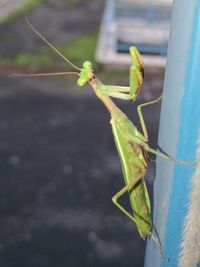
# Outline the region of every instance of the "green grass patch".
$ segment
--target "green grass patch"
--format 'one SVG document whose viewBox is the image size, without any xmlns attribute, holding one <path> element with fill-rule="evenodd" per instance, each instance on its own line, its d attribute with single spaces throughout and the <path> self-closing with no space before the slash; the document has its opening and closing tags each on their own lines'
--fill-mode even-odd
<svg viewBox="0 0 200 267">
<path fill-rule="evenodd" d="M 37 52 L 31 53 L 21 53 L 12 58 L 4 58 L 0 54 L 0 65 L 11 65 L 17 67 L 32 66 L 38 68 L 42 67 L 43 68 L 47 67 L 50 68 L 54 68 L 63 65 L 64 61 L 58 56 L 56 56 L 54 51 L 47 47 Z M 87 60 L 94 62 L 94 58 L 98 33 L 95 32 L 87 36 L 79 37 L 71 41 L 64 45 L 55 45 L 57 49 L 71 61 L 76 65 L 81 66 L 84 61 Z M 97 65 L 94 63 L 94 68 Z"/>
<path fill-rule="evenodd" d="M 96 62 L 94 57 L 96 49 L 98 33 L 97 31 L 86 36 L 78 37 L 64 45 L 55 45 L 58 50 L 74 64 L 79 67 L 81 67 L 84 61 L 88 60 L 92 62 L 93 66 L 97 73 L 100 79 L 106 84 L 113 84 L 124 85 L 128 83 L 129 78 L 128 69 L 118 69 L 114 70 L 112 69 L 100 70 L 98 64 Z M 13 58 L 4 58 L 0 56 L 0 65 L 7 65 L 15 67 L 34 67 L 34 69 L 46 69 L 44 68 L 51 69 L 61 71 L 67 71 L 73 68 L 66 62 L 61 58 L 54 53 L 49 47 L 46 47 L 35 53 L 22 53 L 17 55 Z"/>
<path fill-rule="evenodd" d="M 7 58 L 4 58 L 0 56 L 0 64 L 2 65 L 6 65 L 15 67 L 19 67 L 32 66 L 37 68 L 42 67 L 46 67 L 50 65 L 53 65 L 53 63 L 50 56 L 47 55 L 45 51 L 44 53 L 40 54 L 41 53 L 35 54 L 23 53 L 19 54 L 15 57 L 11 59 Z"/>
<path fill-rule="evenodd" d="M 82 65 L 84 61 L 88 60 L 92 62 L 95 68 L 96 66 L 96 64 L 94 59 L 96 48 L 97 42 L 98 32 L 95 32 L 87 36 L 79 37 L 72 41 L 67 44 L 68 45 L 62 46 L 60 47 L 60 51 L 75 64 L 79 66 L 81 66 Z"/>
</svg>

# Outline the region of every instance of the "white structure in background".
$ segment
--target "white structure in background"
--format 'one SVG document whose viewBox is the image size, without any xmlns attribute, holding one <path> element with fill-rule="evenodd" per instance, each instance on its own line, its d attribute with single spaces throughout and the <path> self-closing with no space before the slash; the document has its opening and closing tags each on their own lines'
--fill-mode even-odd
<svg viewBox="0 0 200 267">
<path fill-rule="evenodd" d="M 125 65 L 130 64 L 130 57 L 128 53 L 128 48 L 131 44 L 137 46 L 143 55 L 145 65 L 152 66 L 165 66 L 166 60 L 166 55 L 169 32 L 172 0 L 107 0 L 101 27 L 100 35 L 96 55 L 96 60 L 103 65 Z"/>
</svg>

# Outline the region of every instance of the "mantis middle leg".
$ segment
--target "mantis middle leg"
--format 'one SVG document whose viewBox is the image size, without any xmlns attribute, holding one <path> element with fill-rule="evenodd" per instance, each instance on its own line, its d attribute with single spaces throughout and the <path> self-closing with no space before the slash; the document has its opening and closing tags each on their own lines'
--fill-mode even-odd
<svg viewBox="0 0 200 267">
<path fill-rule="evenodd" d="M 153 104 L 159 102 L 162 98 L 162 94 L 160 97 L 152 101 L 146 102 L 142 104 L 138 105 L 137 110 L 141 125 L 144 137 L 145 137 L 145 140 L 147 143 L 148 139 L 148 133 L 146 127 L 145 120 L 144 122 L 144 117 L 142 112 L 142 108 L 145 106 Z"/>
<path fill-rule="evenodd" d="M 175 164 L 188 165 L 194 165 L 197 163 L 195 162 L 181 161 L 177 160 L 174 158 L 164 153 L 158 151 L 148 146 L 144 148 L 146 149 L 145 150 L 151 153 L 161 157 L 167 160 L 174 162 Z"/>
</svg>

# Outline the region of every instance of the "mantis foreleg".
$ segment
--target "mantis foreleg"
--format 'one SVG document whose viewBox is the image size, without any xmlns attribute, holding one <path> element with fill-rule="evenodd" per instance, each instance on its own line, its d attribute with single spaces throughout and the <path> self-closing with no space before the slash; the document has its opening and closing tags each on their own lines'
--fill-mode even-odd
<svg viewBox="0 0 200 267">
<path fill-rule="evenodd" d="M 119 86 L 118 86 L 105 85 L 100 88 L 99 92 L 108 96 L 124 100 L 131 100 L 132 98 L 129 93 L 130 92 L 130 88 L 129 87 Z"/>
<path fill-rule="evenodd" d="M 131 100 L 135 101 L 143 83 L 144 71 L 144 65 L 140 54 L 137 48 L 135 47 L 130 47 L 130 53 L 132 60 L 132 62 L 129 71 L 129 85 L 128 87 L 122 86 L 116 86 L 100 84 L 102 85 L 97 88 L 98 92 L 105 95 L 116 98 L 126 100 Z"/>
</svg>

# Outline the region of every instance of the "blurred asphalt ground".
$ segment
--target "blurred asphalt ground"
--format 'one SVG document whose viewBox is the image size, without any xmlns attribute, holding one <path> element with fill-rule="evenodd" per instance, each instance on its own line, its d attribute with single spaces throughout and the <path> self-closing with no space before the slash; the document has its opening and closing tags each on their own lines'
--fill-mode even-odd
<svg viewBox="0 0 200 267">
<path fill-rule="evenodd" d="M 143 266 L 145 243 L 139 237 L 135 229 L 135 225 L 122 215 L 111 202 L 112 196 L 124 186 L 119 162 L 111 133 L 108 113 L 89 88 L 78 89 L 73 78 L 10 78 L 5 74 L 1 74 L 0 79 L 0 230 L 0 267 L 118 267 Z M 68 8 L 60 1 L 49 1 L 33 10 L 27 15 L 38 29 L 54 43 L 61 43 L 75 37 L 86 34 L 99 26 L 103 8 L 102 1 L 86 1 L 74 5 Z M 32 52 L 39 47 L 38 39 L 27 26 L 23 18 L 19 18 L 13 22 L 0 27 L 1 36 L 0 53 L 10 57 L 23 51 Z M 147 70 L 145 74 L 145 83 L 139 102 L 155 98 L 160 95 L 163 77 L 159 71 Z M 145 109 L 144 114 L 149 131 L 151 146 L 156 147 L 160 105 L 156 104 Z M 139 127 L 135 104 L 130 102 L 117 101 L 119 105 Z M 154 176 L 154 164 L 150 161 L 147 176 L 147 184 L 152 196 L 152 183 Z M 17 37 L 12 44 L 8 37 L 13 31 Z M 125 197 L 122 202 L 128 203 Z"/>
</svg>

